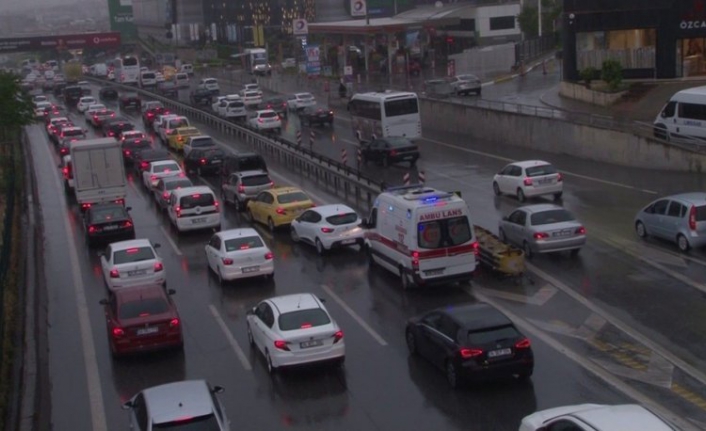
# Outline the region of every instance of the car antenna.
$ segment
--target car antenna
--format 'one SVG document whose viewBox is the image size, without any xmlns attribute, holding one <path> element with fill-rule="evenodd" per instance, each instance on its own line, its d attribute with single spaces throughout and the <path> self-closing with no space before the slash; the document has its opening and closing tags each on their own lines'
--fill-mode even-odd
<svg viewBox="0 0 706 431">
<path fill-rule="evenodd" d="M 302 300 L 302 296 L 301 294 L 298 300 L 297 307 L 298 310 L 300 308 L 301 298 Z"/>
</svg>

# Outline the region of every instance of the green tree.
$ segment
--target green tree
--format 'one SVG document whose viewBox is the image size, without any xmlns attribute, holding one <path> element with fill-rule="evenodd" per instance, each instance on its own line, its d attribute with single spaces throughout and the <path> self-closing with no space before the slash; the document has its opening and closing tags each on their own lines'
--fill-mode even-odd
<svg viewBox="0 0 706 431">
<path fill-rule="evenodd" d="M 34 122 L 34 106 L 28 94 L 21 89 L 20 83 L 21 79 L 18 75 L 0 70 L 0 143 L 6 142 L 17 139 L 21 128 Z"/>
<path fill-rule="evenodd" d="M 525 37 L 530 39 L 538 37 L 539 30 L 538 19 L 538 8 L 526 4 L 517 17 L 518 24 Z M 542 26 L 543 34 L 548 34 L 554 31 L 554 22 L 561 16 L 562 10 L 562 2 L 559 0 L 537 0 L 542 2 Z"/>
</svg>

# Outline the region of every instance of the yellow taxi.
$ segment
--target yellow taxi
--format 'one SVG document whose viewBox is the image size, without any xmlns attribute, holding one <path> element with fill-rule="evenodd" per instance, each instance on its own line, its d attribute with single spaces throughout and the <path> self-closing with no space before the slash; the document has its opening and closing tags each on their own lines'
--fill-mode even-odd
<svg viewBox="0 0 706 431">
<path fill-rule="evenodd" d="M 169 148 L 173 149 L 176 151 L 183 151 L 183 148 L 189 137 L 193 136 L 202 135 L 202 133 L 195 127 L 182 127 L 174 129 L 169 133 L 167 135 Z"/>
<path fill-rule="evenodd" d="M 274 231 L 277 227 L 290 224 L 292 220 L 306 210 L 315 206 L 310 197 L 300 189 L 291 187 L 278 187 L 261 192 L 256 198 L 249 201 L 247 205 L 247 214 L 252 222 L 258 222 L 267 225 L 270 231 Z"/>
<path fill-rule="evenodd" d="M 175 74 L 177 73 L 177 69 L 173 66 L 165 65 L 162 69 L 162 74 L 164 78 L 166 81 L 170 81 L 174 79 Z"/>
</svg>

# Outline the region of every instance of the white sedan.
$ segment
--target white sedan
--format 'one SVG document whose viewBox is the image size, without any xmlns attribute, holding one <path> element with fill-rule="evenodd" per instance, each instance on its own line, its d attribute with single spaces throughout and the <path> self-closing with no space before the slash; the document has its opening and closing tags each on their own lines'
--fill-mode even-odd
<svg viewBox="0 0 706 431">
<path fill-rule="evenodd" d="M 150 139 L 143 131 L 137 130 L 131 130 L 129 131 L 125 131 L 120 134 L 120 141 L 124 141 L 128 139 Z"/>
<path fill-rule="evenodd" d="M 252 118 L 250 118 L 249 122 L 250 126 L 256 130 L 260 131 L 269 130 L 281 130 L 282 126 L 281 120 L 278 114 L 272 110 L 262 110 L 256 112 Z"/>
<path fill-rule="evenodd" d="M 323 254 L 329 249 L 357 245 L 362 245 L 364 241 L 364 232 L 360 225 L 361 221 L 356 211 L 346 205 L 336 204 L 311 208 L 304 212 L 291 222 L 291 237 L 294 242 L 302 241 L 315 246 L 318 253 Z"/>
<path fill-rule="evenodd" d="M 660 431 L 674 431 L 676 428 L 666 422 L 656 414 L 646 408 L 636 404 L 614 405 L 582 404 L 576 405 L 557 407 L 537 412 L 523 418 L 519 431 L 562 430 L 583 431 L 641 430 Z"/>
<path fill-rule="evenodd" d="M 90 106 L 97 103 L 96 99 L 94 97 L 90 96 L 85 96 L 80 98 L 78 103 L 77 106 L 77 110 L 82 113 L 86 111 Z"/>
<path fill-rule="evenodd" d="M 52 108 L 52 106 L 53 106 L 51 102 L 46 101 L 44 102 L 39 102 L 35 104 L 35 117 L 39 119 L 44 118 L 46 115 L 47 110 Z"/>
<path fill-rule="evenodd" d="M 544 195 L 553 195 L 554 199 L 558 200 L 562 197 L 563 191 L 563 178 L 562 174 L 558 172 L 554 166 L 547 162 L 538 160 L 525 161 L 510 163 L 494 176 L 493 183 L 493 190 L 496 196 L 503 194 L 515 195 L 520 202 L 524 202 L 528 197 L 532 197 Z"/>
<path fill-rule="evenodd" d="M 262 238 L 254 228 L 238 228 L 219 232 L 214 234 L 205 248 L 209 269 L 215 273 L 221 285 L 226 281 L 261 276 L 271 278 L 274 274 L 274 256 L 270 249 L 266 246 Z"/>
<path fill-rule="evenodd" d="M 166 284 L 166 276 L 162 259 L 156 252 L 156 248 L 160 248 L 159 244 L 152 244 L 148 239 L 136 239 L 111 243 L 101 255 L 101 265 L 105 282 L 110 290 L 131 286 L 150 284 Z"/>
<path fill-rule="evenodd" d="M 321 299 L 310 293 L 300 293 L 265 299 L 247 313 L 247 334 L 249 343 L 265 356 L 269 373 L 275 373 L 279 367 L 308 364 L 325 361 L 334 361 L 342 366 L 345 356 L 345 348 L 343 332 L 328 312 Z"/>
<path fill-rule="evenodd" d="M 107 110 L 107 107 L 103 104 L 98 103 L 94 103 L 89 106 L 84 112 L 85 121 L 88 122 L 92 121 L 93 114 L 99 111 Z"/>
<path fill-rule="evenodd" d="M 160 179 L 171 177 L 183 177 L 185 176 L 179 164 L 173 160 L 165 160 L 163 161 L 154 161 L 150 163 L 149 167 L 142 172 L 144 185 L 148 190 L 152 190 L 156 186 Z"/>
<path fill-rule="evenodd" d="M 246 107 L 252 107 L 256 106 L 262 102 L 262 94 L 256 90 L 248 91 L 243 92 L 242 97 L 243 102 Z"/>
</svg>

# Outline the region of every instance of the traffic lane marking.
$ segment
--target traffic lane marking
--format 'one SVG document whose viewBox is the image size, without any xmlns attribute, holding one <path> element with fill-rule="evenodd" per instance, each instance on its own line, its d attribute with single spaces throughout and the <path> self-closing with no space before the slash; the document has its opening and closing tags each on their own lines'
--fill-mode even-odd
<svg viewBox="0 0 706 431">
<path fill-rule="evenodd" d="M 247 357 L 230 330 L 225 322 L 216 308 L 213 304 L 209 304 L 209 308 L 214 318 L 218 324 L 236 355 L 240 361 L 243 368 L 247 371 L 252 371 L 252 367 Z"/>
<path fill-rule="evenodd" d="M 388 344 L 380 334 L 379 334 L 339 296 L 333 292 L 331 288 L 322 283 L 321 288 L 359 324 L 370 336 L 382 346 L 387 346 Z"/>
<path fill-rule="evenodd" d="M 71 272 L 72 276 L 83 351 L 91 416 L 92 430 L 97 431 L 108 431 L 103 397 L 92 328 L 89 315 L 85 289 L 81 272 L 75 238 L 71 235 L 72 231 L 68 217 L 62 217 L 64 222 L 64 231 L 69 238 L 68 243 L 69 259 L 71 263 Z M 53 169 L 55 190 L 59 196 L 63 194 L 59 175 L 57 170 Z M 48 145 L 43 145 L 46 158 L 48 152 L 48 160 L 54 160 Z M 60 204 L 66 214 L 69 210 L 65 198 L 60 200 Z"/>
<path fill-rule="evenodd" d="M 159 227 L 160 229 L 175 252 L 176 256 L 182 256 L 183 254 L 180 250 L 175 242 L 171 237 L 169 233 L 166 229 L 162 223 Z M 169 224 L 172 221 L 168 221 Z"/>
</svg>

